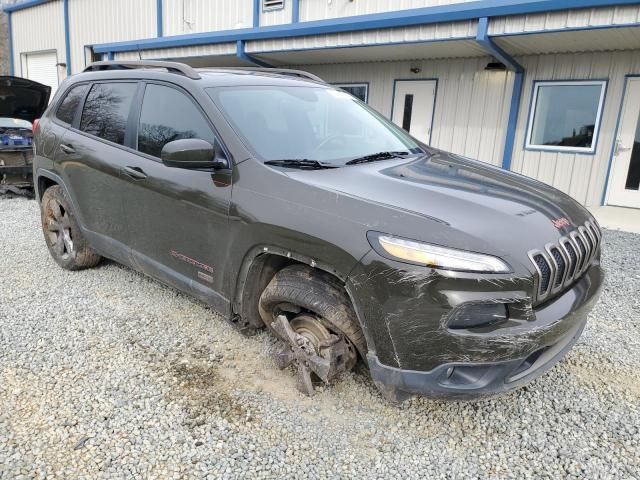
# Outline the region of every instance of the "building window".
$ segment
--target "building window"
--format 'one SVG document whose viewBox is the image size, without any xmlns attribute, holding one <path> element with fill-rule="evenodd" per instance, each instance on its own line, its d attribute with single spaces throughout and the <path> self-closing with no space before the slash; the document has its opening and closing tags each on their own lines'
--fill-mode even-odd
<svg viewBox="0 0 640 480">
<path fill-rule="evenodd" d="M 343 90 L 366 103 L 367 103 L 368 99 L 368 84 L 364 83 L 359 83 L 357 84 L 332 84 L 335 86 Z"/>
<path fill-rule="evenodd" d="M 525 146 L 529 149 L 574 153 L 594 153 L 595 151 L 600 123 L 606 85 L 606 81 L 576 81 L 548 82 L 534 83 L 533 97 Z"/>
<path fill-rule="evenodd" d="M 263 11 L 277 10 L 285 8 L 284 7 L 284 0 L 263 0 L 262 3 L 263 7 Z"/>
</svg>

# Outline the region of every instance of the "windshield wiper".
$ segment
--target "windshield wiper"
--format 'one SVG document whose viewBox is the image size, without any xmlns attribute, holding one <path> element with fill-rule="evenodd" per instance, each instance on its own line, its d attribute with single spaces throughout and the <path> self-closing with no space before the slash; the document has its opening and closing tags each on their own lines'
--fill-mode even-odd
<svg viewBox="0 0 640 480">
<path fill-rule="evenodd" d="M 280 160 L 273 160 L 265 161 L 264 164 L 269 165 L 276 166 L 280 166 L 292 168 L 307 169 L 313 170 L 337 168 L 337 166 L 320 162 L 316 160 L 302 159 L 282 159 Z"/>
<path fill-rule="evenodd" d="M 403 158 L 403 157 L 411 154 L 411 152 L 403 151 L 387 151 L 385 152 L 381 152 L 356 158 L 347 162 L 346 161 L 346 165 L 351 165 L 355 164 L 373 162 L 383 160 L 398 158 Z"/>
</svg>

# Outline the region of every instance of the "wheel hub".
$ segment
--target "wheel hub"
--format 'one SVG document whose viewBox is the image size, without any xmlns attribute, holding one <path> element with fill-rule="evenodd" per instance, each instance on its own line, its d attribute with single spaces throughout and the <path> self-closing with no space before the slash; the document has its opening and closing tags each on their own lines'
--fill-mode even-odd
<svg viewBox="0 0 640 480">
<path fill-rule="evenodd" d="M 56 201 L 52 201 L 46 211 L 46 229 L 51 247 L 60 258 L 65 259 L 71 255 L 74 247 L 71 232 L 71 224 L 69 219 L 68 212 L 64 209 L 60 203 Z"/>
<path fill-rule="evenodd" d="M 327 384 L 341 372 L 355 365 L 355 353 L 344 336 L 331 333 L 318 318 L 310 314 L 303 313 L 289 321 L 285 315 L 278 315 L 276 319 L 271 325 L 274 330 L 287 344 L 284 350 L 276 354 L 275 358 L 276 362 L 281 369 L 294 364 L 297 368 L 297 386 L 300 391 L 310 396 L 314 393 L 312 378 L 312 373 L 322 381 Z"/>
</svg>

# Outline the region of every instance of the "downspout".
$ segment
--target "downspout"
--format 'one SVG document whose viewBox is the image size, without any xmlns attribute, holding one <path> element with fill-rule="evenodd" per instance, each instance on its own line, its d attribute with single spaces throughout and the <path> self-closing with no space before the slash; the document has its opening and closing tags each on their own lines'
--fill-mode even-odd
<svg viewBox="0 0 640 480">
<path fill-rule="evenodd" d="M 300 8 L 299 10 L 300 4 L 300 0 L 292 0 L 292 23 L 299 23 L 299 16 Z"/>
<path fill-rule="evenodd" d="M 67 76 L 70 76 L 72 71 L 71 66 L 71 57 L 70 40 L 69 17 L 69 0 L 64 0 L 63 6 L 64 16 L 64 26 L 65 46 L 66 66 L 66 70 Z"/>
<path fill-rule="evenodd" d="M 245 52 L 245 40 L 238 40 L 237 45 L 236 56 L 240 59 L 253 64 L 260 67 L 267 68 L 273 68 L 273 66 L 266 63 L 250 55 Z"/>
<path fill-rule="evenodd" d="M 257 29 L 260 25 L 260 0 L 253 0 L 253 27 Z"/>
<path fill-rule="evenodd" d="M 489 22 L 487 17 L 482 17 L 478 21 L 476 40 L 488 53 L 501 62 L 510 70 L 514 72 L 514 80 L 504 148 L 502 163 L 502 169 L 510 170 L 511 166 L 518 118 L 522 94 L 524 76 L 525 70 L 515 59 L 493 42 L 488 33 Z"/>
<path fill-rule="evenodd" d="M 156 0 L 156 7 L 157 11 L 156 22 L 157 36 L 158 38 L 163 37 L 163 0 Z"/>
<path fill-rule="evenodd" d="M 14 54 L 13 50 L 12 27 L 12 13 L 7 11 L 8 19 L 8 38 L 9 60 L 9 74 L 14 77 Z"/>
</svg>

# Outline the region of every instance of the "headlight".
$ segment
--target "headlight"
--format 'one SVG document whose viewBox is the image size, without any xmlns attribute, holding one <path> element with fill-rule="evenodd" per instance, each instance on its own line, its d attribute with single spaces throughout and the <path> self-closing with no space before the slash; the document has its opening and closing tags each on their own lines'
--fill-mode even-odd
<svg viewBox="0 0 640 480">
<path fill-rule="evenodd" d="M 379 234 L 368 234 L 369 240 L 373 248 L 386 257 L 401 261 L 442 269 L 460 271 L 486 273 L 511 273 L 511 268 L 505 261 L 493 256 L 455 249 Z"/>
</svg>

